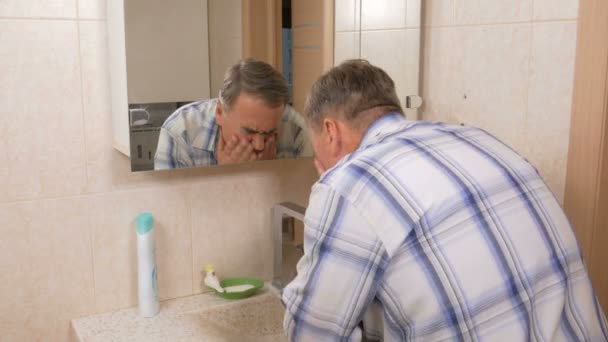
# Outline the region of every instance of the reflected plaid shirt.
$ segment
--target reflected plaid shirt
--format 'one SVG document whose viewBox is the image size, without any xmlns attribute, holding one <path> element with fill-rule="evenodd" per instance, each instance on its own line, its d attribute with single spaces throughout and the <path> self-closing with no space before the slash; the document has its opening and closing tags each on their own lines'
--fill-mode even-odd
<svg viewBox="0 0 608 342">
<path fill-rule="evenodd" d="M 343 159 L 314 185 L 305 218 L 305 254 L 298 264 L 298 275 L 282 292 L 286 311 L 284 326 L 290 340 L 321 341 L 335 340 L 358 341 L 362 339 L 394 341 L 418 340 L 441 341 L 606 341 L 607 331 L 606 322 L 595 296 L 572 229 L 558 202 L 533 167 L 504 144 L 480 129 L 410 121 L 393 113 L 375 122 L 366 134 L 358 150 Z"/>
<path fill-rule="evenodd" d="M 217 165 L 216 151 L 218 132 L 215 115 L 217 99 L 211 99 L 191 103 L 180 108 L 167 118 L 161 128 L 154 163 L 155 170 Z M 287 106 L 283 114 L 279 129 L 279 137 L 277 147 L 277 159 L 305 157 L 312 157 L 312 149 L 307 136 L 303 119 L 291 106 Z"/>
</svg>

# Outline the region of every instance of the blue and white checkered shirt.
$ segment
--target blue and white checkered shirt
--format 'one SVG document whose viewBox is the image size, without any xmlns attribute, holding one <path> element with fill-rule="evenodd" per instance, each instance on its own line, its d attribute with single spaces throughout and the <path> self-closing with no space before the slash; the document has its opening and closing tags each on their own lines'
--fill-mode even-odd
<svg viewBox="0 0 608 342">
<path fill-rule="evenodd" d="M 423 340 L 428 341 L 606 341 L 608 332 L 605 319 L 594 293 L 574 234 L 562 209 L 535 169 L 519 155 L 482 129 L 409 121 L 397 114 L 390 114 L 375 122 L 365 135 L 360 147 L 323 175 L 313 188 L 305 218 L 305 254 L 298 264 L 298 276 L 284 289 L 283 300 L 286 306 L 284 327 L 291 341 L 358 341 L 362 339 L 393 341 Z"/>
<path fill-rule="evenodd" d="M 166 120 L 161 128 L 154 163 L 155 170 L 217 165 L 216 146 L 217 146 L 218 128 L 215 115 L 217 99 L 211 99 L 191 103 L 178 109 Z M 277 159 L 305 157 L 312 157 L 312 148 L 308 139 L 303 118 L 290 106 L 286 106 L 280 123 L 277 147 Z"/>
</svg>

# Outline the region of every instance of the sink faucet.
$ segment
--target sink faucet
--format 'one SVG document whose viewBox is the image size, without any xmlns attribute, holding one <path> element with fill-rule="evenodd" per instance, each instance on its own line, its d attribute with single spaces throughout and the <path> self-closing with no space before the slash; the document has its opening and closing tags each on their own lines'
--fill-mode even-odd
<svg viewBox="0 0 608 342">
<path fill-rule="evenodd" d="M 272 226 L 274 257 L 274 269 L 272 285 L 279 291 L 291 281 L 296 275 L 296 265 L 298 261 L 303 254 L 303 249 L 301 245 L 296 246 L 294 242 L 295 238 L 294 229 L 295 218 L 304 223 L 305 208 L 290 202 L 284 202 L 274 206 L 272 210 Z"/>
</svg>

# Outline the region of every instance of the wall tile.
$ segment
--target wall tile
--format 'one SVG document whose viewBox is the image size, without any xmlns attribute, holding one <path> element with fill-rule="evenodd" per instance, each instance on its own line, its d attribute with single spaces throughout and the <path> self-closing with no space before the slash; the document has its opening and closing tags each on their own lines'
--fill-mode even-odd
<svg viewBox="0 0 608 342">
<path fill-rule="evenodd" d="M 320 178 L 314 166 L 312 158 L 303 158 L 298 160 L 289 160 L 279 161 L 280 164 L 278 168 L 278 179 L 280 179 L 280 191 L 279 189 L 280 202 L 288 201 L 303 206 L 307 206 L 312 186 Z"/>
<path fill-rule="evenodd" d="M 456 56 L 454 75 L 452 85 L 456 92 L 454 106 L 452 110 L 453 119 L 459 122 L 481 127 L 505 141 L 519 151 L 523 148 L 523 131 L 526 108 L 531 31 L 531 24 L 484 26 L 457 28 L 454 39 L 459 45 L 452 54 Z"/>
<path fill-rule="evenodd" d="M 23 327 L 27 321 L 29 315 L 36 310 L 35 303 L 29 298 L 33 277 L 30 271 L 33 267 L 30 262 L 29 251 L 29 227 L 40 202 L 30 202 L 28 203 L 8 204 L 0 205 L 0 313 L 0 334 L 7 340 L 19 341 L 32 340 L 32 331 L 26 331 Z"/>
<path fill-rule="evenodd" d="M 137 305 L 137 251 L 135 227 L 135 219 L 139 213 L 146 211 L 152 213 L 155 219 L 155 234 L 159 289 L 159 296 L 161 300 L 189 295 L 192 293 L 192 255 L 191 250 L 190 209 L 187 199 L 188 190 L 184 188 L 168 188 L 164 189 L 150 190 L 93 195 L 90 201 L 91 221 L 93 240 L 93 257 L 95 275 L 96 307 L 98 313 Z"/>
<path fill-rule="evenodd" d="M 360 6 L 361 0 L 336 0 L 335 5 L 335 32 L 354 31 L 359 30 L 360 12 Z"/>
<path fill-rule="evenodd" d="M 407 0 L 406 5 L 406 27 L 411 28 L 417 28 L 421 27 L 421 21 L 422 11 L 421 4 L 422 0 Z"/>
<path fill-rule="evenodd" d="M 386 71 L 396 83 L 397 93 L 402 104 L 406 95 L 414 94 L 418 94 L 418 70 L 420 29 L 404 29 L 402 30 L 368 31 L 363 31 L 361 35 L 361 57 L 380 67 Z M 390 46 L 390 54 L 385 53 Z"/>
<path fill-rule="evenodd" d="M 36 0 L 32 1 L 12 0 L 4 0 L 0 2 L 0 17 L 39 18 L 76 18 L 76 12 L 77 0 Z"/>
<path fill-rule="evenodd" d="M 82 66 L 85 138 L 86 145 L 87 191 L 92 192 L 110 190 L 112 185 L 111 172 L 113 164 L 110 163 L 112 155 L 116 152 L 111 147 L 111 136 L 112 132 L 111 121 L 110 84 L 108 65 L 107 40 L 105 22 L 80 22 L 80 46 Z M 125 162 L 119 164 L 129 171 L 128 158 L 124 157 Z"/>
<path fill-rule="evenodd" d="M 207 264 L 213 264 L 219 277 L 223 278 L 248 276 L 269 280 L 272 275 L 272 239 L 270 221 L 271 209 L 273 205 L 279 202 L 279 179 L 271 173 L 261 172 L 251 172 L 237 177 L 220 177 L 199 182 L 190 188 L 189 197 L 192 204 L 191 216 L 193 255 L 193 286 L 195 293 L 201 292 L 202 272 Z"/>
<path fill-rule="evenodd" d="M 30 260 L 35 267 L 33 274 L 35 279 L 27 285 L 33 286 L 32 297 L 35 301 L 38 309 L 29 316 L 28 320 L 40 328 L 30 329 L 39 334 L 39 339 L 60 340 L 66 340 L 69 332 L 69 321 L 73 318 L 89 314 L 94 305 L 94 285 L 93 278 L 90 227 L 86 209 L 86 204 L 80 197 L 75 198 L 43 201 L 41 209 L 42 215 L 35 215 L 29 236 Z"/>
<path fill-rule="evenodd" d="M 420 78 L 421 38 L 421 29 L 408 29 L 406 32 L 406 46 L 405 57 L 403 61 L 404 84 L 402 89 L 404 94 L 403 101 L 405 101 L 405 96 L 410 95 L 420 95 L 419 78 Z M 405 105 L 404 102 L 401 104 Z"/>
<path fill-rule="evenodd" d="M 82 19 L 105 19 L 106 17 L 106 0 L 78 0 L 78 17 Z"/>
<path fill-rule="evenodd" d="M 533 12 L 533 0 L 495 0 L 491 1 L 483 0 L 461 0 L 455 2 L 455 23 L 467 25 L 474 24 L 492 24 L 501 23 L 524 22 L 531 20 Z"/>
<path fill-rule="evenodd" d="M 534 0 L 534 20 L 539 20 L 571 19 L 578 19 L 579 0 Z"/>
<path fill-rule="evenodd" d="M 424 60 L 422 74 L 423 78 L 422 83 L 422 98 L 423 96 L 422 119 L 424 120 L 446 122 L 452 122 L 451 112 L 456 92 L 454 88 L 453 81 L 456 63 L 455 62 L 456 57 L 455 54 L 458 50 L 454 47 L 457 43 L 454 41 L 456 28 L 429 28 L 425 30 L 424 45 Z"/>
<path fill-rule="evenodd" d="M 210 168 L 196 168 L 184 170 L 185 171 L 182 177 L 183 184 L 189 186 L 195 186 L 218 182 L 232 182 L 237 188 L 241 187 L 241 182 L 248 184 L 247 176 L 251 174 L 269 181 L 278 182 L 279 188 L 277 191 L 275 200 L 280 201 L 290 201 L 302 205 L 306 205 L 312 185 L 318 180 L 318 175 L 314 166 L 312 158 L 302 158 L 298 159 L 287 159 L 243 164 Z"/>
<path fill-rule="evenodd" d="M 454 24 L 454 14 L 455 0 L 425 0 L 422 2 L 423 8 L 423 21 L 424 26 L 436 27 L 439 26 L 448 26 Z"/>
<path fill-rule="evenodd" d="M 79 198 L 51 200 L 33 202 L 25 202 L 0 206 L 0 244 L 2 248 L 0 284 L 1 288 L 0 312 L 12 314 L 2 316 L 0 328 L 3 338 L 15 340 L 67 340 L 70 319 L 88 314 L 94 303 L 94 294 L 89 223 L 83 201 Z"/>
<path fill-rule="evenodd" d="M 406 27 L 406 0 L 387 0 L 383 1 L 371 0 L 361 0 L 362 9 L 361 10 L 361 26 L 362 30 L 394 29 Z"/>
<path fill-rule="evenodd" d="M 526 141 L 524 154 L 537 168 L 557 197 L 562 202 L 564 193 L 569 139 L 570 118 L 574 76 L 574 67 L 576 47 L 576 22 L 557 22 L 555 23 L 537 23 L 533 27 L 530 78 L 528 109 L 528 114 L 526 122 Z"/>
<path fill-rule="evenodd" d="M 111 113 L 109 69 L 106 23 L 104 21 L 94 22 L 84 21 L 79 23 L 80 35 L 80 50 L 82 61 L 83 93 L 84 109 L 93 115 L 107 121 Z"/>
<path fill-rule="evenodd" d="M 334 64 L 337 65 L 343 61 L 349 59 L 356 58 L 360 57 L 359 53 L 360 47 L 360 32 L 335 32 L 334 51 Z"/>
<path fill-rule="evenodd" d="M 0 202 L 77 194 L 83 193 L 85 182 L 84 149 L 84 138 L 82 126 L 82 110 L 76 22 L 49 21 L 0 20 L 0 46 L 9 48 L 0 49 L 0 96 L 0 114 L 4 119 L 0 126 L 1 137 L 0 151 L 5 161 L 0 168 L 0 186 L 3 190 L 0 196 Z"/>
</svg>

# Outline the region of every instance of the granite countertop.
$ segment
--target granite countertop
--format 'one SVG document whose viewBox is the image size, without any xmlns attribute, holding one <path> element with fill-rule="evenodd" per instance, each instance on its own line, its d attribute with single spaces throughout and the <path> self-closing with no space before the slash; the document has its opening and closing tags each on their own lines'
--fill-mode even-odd
<svg viewBox="0 0 608 342">
<path fill-rule="evenodd" d="M 279 299 L 267 290 L 262 290 L 253 297 L 237 301 L 229 301 L 221 298 L 212 293 L 207 293 L 163 301 L 159 314 L 151 318 L 139 317 L 137 307 L 106 313 L 99 314 L 72 320 L 72 340 L 81 342 L 140 341 L 152 342 L 161 341 L 241 341 L 245 338 L 249 341 L 287 341 L 282 332 L 281 320 L 282 308 Z"/>
</svg>

